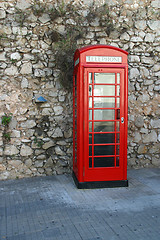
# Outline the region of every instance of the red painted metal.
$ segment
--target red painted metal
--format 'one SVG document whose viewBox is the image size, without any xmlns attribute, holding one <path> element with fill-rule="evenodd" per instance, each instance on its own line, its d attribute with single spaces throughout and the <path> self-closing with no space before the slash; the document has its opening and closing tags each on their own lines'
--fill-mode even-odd
<svg viewBox="0 0 160 240">
<path fill-rule="evenodd" d="M 128 92 L 128 75 L 127 52 L 121 49 L 112 46 L 100 45 L 95 45 L 82 48 L 76 50 L 74 57 L 74 63 L 75 65 L 73 75 L 73 170 L 78 182 L 82 183 L 85 182 L 110 181 L 127 180 L 127 136 Z M 94 87 L 100 85 L 115 86 L 115 96 L 94 96 Z M 115 83 L 111 84 L 112 83 L 94 83 L 94 73 L 115 73 Z M 117 63 L 107 62 L 86 62 L 86 56 L 98 56 L 121 57 L 122 61 Z M 94 110 L 99 110 L 103 111 L 104 110 L 110 110 L 115 112 L 115 118 L 111 120 L 107 119 L 103 120 L 94 120 Z M 99 98 L 111 98 L 115 99 L 115 107 L 94 107 L 94 97 Z M 114 125 L 114 131 L 100 132 L 94 132 L 94 124 L 97 122 L 112 122 Z M 111 143 L 95 143 L 94 140 L 96 134 L 113 134 L 115 141 Z M 114 148 L 114 154 L 110 155 L 95 155 L 95 146 L 109 147 Z M 102 166 L 96 167 L 93 160 L 97 158 L 101 159 L 103 161 L 104 157 L 114 160 L 114 165 L 107 167 Z M 89 109 L 92 110 L 92 119 L 89 121 Z M 89 83 L 89 73 L 92 73 L 92 83 Z M 92 96 L 89 96 L 89 86 L 92 86 Z M 117 96 L 117 86 L 120 86 L 120 96 Z M 117 83 L 117 74 L 120 74 L 120 83 Z M 92 131 L 89 132 L 89 122 L 92 123 Z M 92 101 L 92 107 L 89 108 L 89 97 Z M 120 99 L 120 106 L 117 108 L 117 99 Z M 89 157 L 89 147 L 93 148 L 91 149 L 92 156 Z M 89 134 L 92 136 L 92 142 L 89 143 Z M 119 123 L 120 129 L 116 129 L 116 123 Z M 120 139 L 117 143 L 117 136 L 120 135 Z M 124 123 L 120 120 L 124 118 Z M 117 148 L 119 148 L 119 152 L 117 152 Z M 76 88 L 77 90 L 77 97 L 76 94 Z M 92 159 L 91 164 L 89 161 Z M 118 157 L 119 161 L 116 161 Z"/>
</svg>

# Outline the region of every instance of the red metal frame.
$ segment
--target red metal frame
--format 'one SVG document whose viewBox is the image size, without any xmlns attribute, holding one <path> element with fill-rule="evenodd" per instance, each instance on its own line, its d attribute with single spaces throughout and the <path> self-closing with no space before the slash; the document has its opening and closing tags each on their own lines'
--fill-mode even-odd
<svg viewBox="0 0 160 240">
<path fill-rule="evenodd" d="M 90 46 L 79 49 L 76 50 L 74 57 L 75 66 L 73 76 L 74 74 L 73 81 L 73 170 L 78 182 L 110 181 L 125 180 L 127 179 L 127 120 L 128 98 L 128 77 L 127 52 L 121 49 L 115 47 L 103 45 L 96 45 L 94 46 Z M 89 108 L 89 98 L 88 89 L 89 85 L 92 85 L 92 94 L 94 85 L 111 85 L 115 86 L 115 96 L 103 96 L 103 97 L 108 97 L 115 98 L 115 105 L 117 102 L 117 98 L 121 99 L 120 102 L 120 107 L 115 106 L 114 108 L 94 108 L 93 102 L 94 96 L 91 97 L 92 101 L 92 108 Z M 115 143 L 95 144 L 94 141 L 94 137 L 92 137 L 92 144 L 89 144 L 89 126 L 89 122 L 97 122 L 101 122 L 119 122 L 120 128 L 118 132 L 115 125 L 115 130 L 111 134 L 115 134 Z M 115 146 L 114 151 L 114 156 L 107 155 L 107 157 L 114 157 L 114 167 L 94 167 L 93 157 L 94 155 L 94 147 L 92 147 L 92 166 L 89 166 L 89 146 Z M 94 73 L 115 73 L 115 84 L 96 84 L 92 81 L 92 84 L 89 84 L 88 78 L 90 73 L 92 73 L 92 80 L 93 80 Z M 86 62 L 86 56 L 115 56 L 123 58 L 121 63 L 104 63 Z M 115 120 L 94 120 L 93 109 L 95 110 L 98 109 L 111 110 L 111 109 L 115 111 Z M 75 103 L 77 99 L 77 130 L 75 123 L 76 116 L 75 115 Z M 92 110 L 92 120 L 89 120 L 89 109 Z M 117 83 L 117 73 L 121 74 L 120 75 L 120 84 Z M 117 143 L 116 138 L 117 134 L 121 135 L 119 143 Z M 117 96 L 117 86 L 120 86 L 120 96 Z M 116 157 L 119 157 L 119 167 L 116 163 Z M 119 146 L 119 154 L 117 155 L 117 150 L 116 146 Z M 92 132 L 90 132 L 93 136 L 94 129 L 92 123 Z M 75 87 L 77 87 L 77 97 L 75 95 Z M 122 116 L 124 119 L 124 123 L 121 123 Z M 77 80 L 77 86 L 75 84 L 75 77 Z M 105 157 L 105 155 L 100 155 L 100 157 Z M 77 132 L 77 141 L 75 137 Z M 77 161 L 75 157 L 77 152 Z M 96 97 L 102 97 L 102 96 L 95 96 Z M 98 132 L 94 133 L 94 134 L 98 134 Z M 111 133 L 110 131 L 105 133 Z"/>
</svg>

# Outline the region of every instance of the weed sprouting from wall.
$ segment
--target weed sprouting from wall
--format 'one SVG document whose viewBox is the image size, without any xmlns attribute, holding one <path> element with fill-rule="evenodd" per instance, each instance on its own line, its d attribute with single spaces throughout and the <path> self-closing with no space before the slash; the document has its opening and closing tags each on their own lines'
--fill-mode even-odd
<svg viewBox="0 0 160 240">
<path fill-rule="evenodd" d="M 11 138 L 11 136 L 10 138 L 11 134 L 9 130 L 9 125 L 12 119 L 12 114 L 10 113 L 8 114 L 4 113 L 6 114 L 2 116 L 2 120 L 1 120 L 3 127 L 4 125 L 3 138 L 4 142 L 9 142 Z"/>
<path fill-rule="evenodd" d="M 8 127 L 9 123 L 10 123 L 12 118 L 12 114 L 4 114 L 6 115 L 2 116 L 2 124 L 6 127 Z"/>
</svg>

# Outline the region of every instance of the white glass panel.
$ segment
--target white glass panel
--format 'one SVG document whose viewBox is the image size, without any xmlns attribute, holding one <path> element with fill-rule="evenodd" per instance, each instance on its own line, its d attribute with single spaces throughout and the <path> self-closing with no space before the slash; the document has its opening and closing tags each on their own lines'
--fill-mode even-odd
<svg viewBox="0 0 160 240">
<path fill-rule="evenodd" d="M 97 108 L 115 108 L 115 98 L 108 98 L 94 97 L 94 107 Z"/>
<path fill-rule="evenodd" d="M 117 98 L 117 108 L 120 108 L 120 98 Z"/>
<path fill-rule="evenodd" d="M 94 83 L 98 83 L 96 84 L 100 83 L 111 84 L 115 84 L 115 73 L 95 73 L 94 76 Z"/>
<path fill-rule="evenodd" d="M 92 73 L 89 73 L 89 83 L 92 83 Z"/>
<path fill-rule="evenodd" d="M 120 84 L 120 73 L 117 73 L 117 84 Z"/>
<path fill-rule="evenodd" d="M 92 108 L 92 98 L 90 96 L 89 101 L 89 108 Z"/>
<path fill-rule="evenodd" d="M 113 85 L 94 85 L 94 96 L 115 96 L 115 86 Z"/>
<path fill-rule="evenodd" d="M 89 120 L 92 120 L 92 110 L 89 110 Z"/>
<path fill-rule="evenodd" d="M 120 86 L 118 84 L 117 89 L 117 96 L 120 96 Z"/>
<path fill-rule="evenodd" d="M 94 120 L 114 120 L 115 118 L 115 110 L 105 110 L 101 109 L 103 110 L 94 110 Z"/>
</svg>

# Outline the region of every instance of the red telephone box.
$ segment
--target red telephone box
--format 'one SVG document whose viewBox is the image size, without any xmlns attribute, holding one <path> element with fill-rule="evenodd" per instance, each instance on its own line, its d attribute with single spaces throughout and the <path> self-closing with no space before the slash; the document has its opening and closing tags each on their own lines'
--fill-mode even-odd
<svg viewBox="0 0 160 240">
<path fill-rule="evenodd" d="M 93 45 L 76 50 L 74 57 L 73 90 L 73 178 L 78 188 L 117 187 L 128 186 L 127 173 L 127 120 L 128 98 L 128 75 L 127 52 L 121 49 L 112 46 L 100 45 Z"/>
</svg>

